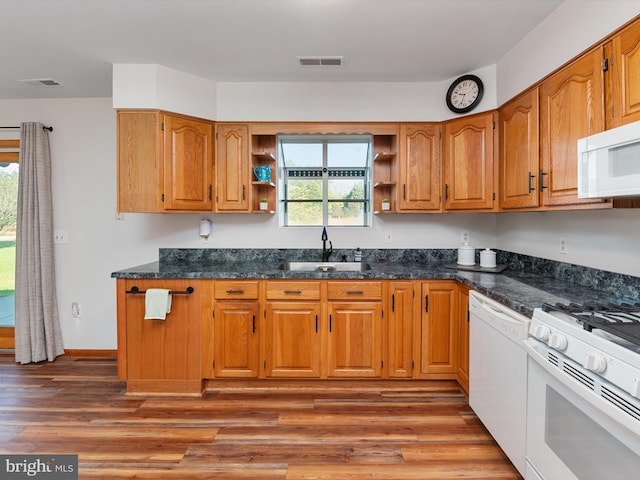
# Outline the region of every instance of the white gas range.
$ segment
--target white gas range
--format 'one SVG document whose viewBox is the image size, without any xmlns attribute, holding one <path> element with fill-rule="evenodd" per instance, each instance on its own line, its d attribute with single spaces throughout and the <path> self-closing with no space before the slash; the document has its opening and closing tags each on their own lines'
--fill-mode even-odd
<svg viewBox="0 0 640 480">
<path fill-rule="evenodd" d="M 525 341 L 528 357 L 527 422 L 527 456 L 526 479 L 549 480 L 593 480 L 635 478 L 640 474 L 640 304 L 632 305 L 545 305 L 534 310 L 529 332 L 530 338 Z"/>
</svg>

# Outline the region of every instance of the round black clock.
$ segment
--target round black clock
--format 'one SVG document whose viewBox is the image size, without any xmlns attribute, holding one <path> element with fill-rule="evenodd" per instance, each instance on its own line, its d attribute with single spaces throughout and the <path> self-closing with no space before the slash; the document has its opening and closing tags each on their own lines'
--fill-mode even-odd
<svg viewBox="0 0 640 480">
<path fill-rule="evenodd" d="M 448 89 L 446 96 L 446 102 L 449 109 L 456 113 L 465 113 L 470 111 L 478 105 L 483 95 L 483 84 L 480 78 L 474 75 L 463 75 L 455 80 Z"/>
</svg>

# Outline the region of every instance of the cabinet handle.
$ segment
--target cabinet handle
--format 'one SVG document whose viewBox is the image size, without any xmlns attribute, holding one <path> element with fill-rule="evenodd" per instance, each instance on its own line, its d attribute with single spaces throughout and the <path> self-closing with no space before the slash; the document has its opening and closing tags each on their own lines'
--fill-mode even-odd
<svg viewBox="0 0 640 480">
<path fill-rule="evenodd" d="M 533 186 L 533 179 L 536 177 L 530 172 L 528 172 L 528 193 L 531 193 L 536 190 L 535 189 Z"/>
<path fill-rule="evenodd" d="M 242 199 L 244 202 L 245 198 L 245 193 L 246 187 L 243 183 L 242 190 Z"/>
<path fill-rule="evenodd" d="M 332 330 L 332 316 L 330 313 L 329 318 L 329 331 L 331 334 Z"/>
<path fill-rule="evenodd" d="M 425 312 L 428 312 L 428 295 L 425 295 Z"/>
<path fill-rule="evenodd" d="M 403 184 L 403 199 L 406 200 L 406 184 Z"/>
<path fill-rule="evenodd" d="M 225 291 L 227 292 L 225 293 L 230 294 L 243 294 L 246 292 L 242 289 L 229 289 Z"/>
<path fill-rule="evenodd" d="M 318 332 L 318 315 L 316 315 L 315 318 L 315 330 L 317 334 Z"/>
<path fill-rule="evenodd" d="M 449 189 L 448 184 L 445 184 L 445 200 L 448 200 L 449 198 Z"/>
<path fill-rule="evenodd" d="M 544 176 L 548 174 L 541 169 L 540 168 L 539 175 L 539 190 L 542 191 L 548 187 L 544 185 Z"/>
<path fill-rule="evenodd" d="M 212 186 L 210 183 L 209 188 L 209 199 L 211 202 L 212 198 Z"/>
<path fill-rule="evenodd" d="M 302 293 L 302 291 L 300 290 L 284 290 L 284 294 L 294 294 L 298 295 Z"/>
<path fill-rule="evenodd" d="M 392 294 L 392 312 L 395 312 L 395 294 Z"/>
<path fill-rule="evenodd" d="M 256 319 L 254 314 L 252 317 L 252 332 L 255 333 L 256 331 Z"/>
<path fill-rule="evenodd" d="M 348 290 L 347 289 L 346 294 L 351 295 L 360 295 L 364 294 L 364 291 L 362 290 Z"/>
</svg>

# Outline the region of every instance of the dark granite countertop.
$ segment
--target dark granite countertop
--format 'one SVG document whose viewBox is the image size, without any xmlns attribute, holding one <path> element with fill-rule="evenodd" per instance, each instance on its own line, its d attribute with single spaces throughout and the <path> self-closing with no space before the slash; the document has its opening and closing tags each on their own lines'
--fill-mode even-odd
<svg viewBox="0 0 640 480">
<path fill-rule="evenodd" d="M 521 313 L 531 316 L 534 309 L 543 303 L 596 302 L 610 302 L 639 301 L 634 297 L 640 289 L 640 285 L 624 286 L 615 291 L 590 287 L 551 276 L 546 270 L 542 273 L 519 268 L 523 263 L 521 258 L 509 259 L 510 267 L 501 273 L 486 273 L 455 270 L 446 267 L 453 259 L 451 250 L 425 251 L 388 255 L 384 255 L 376 251 L 367 255 L 364 260 L 371 265 L 371 270 L 354 272 L 339 271 L 325 272 L 306 272 L 282 270 L 278 268 L 283 259 L 295 260 L 288 251 L 277 251 L 268 255 L 252 256 L 228 254 L 222 258 L 201 254 L 202 250 L 161 250 L 160 261 L 150 263 L 112 273 L 113 278 L 128 279 L 196 278 L 201 279 L 383 279 L 387 280 L 418 279 L 432 280 L 445 279 L 456 280 Z M 640 283 L 640 279 L 631 276 L 631 281 Z M 505 259 L 504 252 L 500 252 L 499 261 Z"/>
</svg>

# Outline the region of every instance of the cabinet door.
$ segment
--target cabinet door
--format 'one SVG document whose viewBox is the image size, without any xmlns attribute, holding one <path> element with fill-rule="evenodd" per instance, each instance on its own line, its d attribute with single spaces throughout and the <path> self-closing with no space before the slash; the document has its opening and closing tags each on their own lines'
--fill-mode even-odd
<svg viewBox="0 0 640 480">
<path fill-rule="evenodd" d="M 543 194 L 542 202 L 544 206 L 556 206 L 595 203 L 593 199 L 577 199 L 577 139 L 602 131 L 604 127 L 603 108 L 602 49 L 599 48 L 577 60 L 545 80 L 540 88 L 540 137 L 543 173 L 539 179 Z"/>
<path fill-rule="evenodd" d="M 141 293 L 150 288 L 159 288 L 168 289 L 174 292 L 186 292 L 188 287 L 193 287 L 193 293 L 189 294 L 172 293 L 171 311 L 164 320 L 145 320 L 145 294 L 123 293 L 125 306 L 126 327 L 119 317 L 119 325 L 126 329 L 126 344 L 121 346 L 126 349 L 126 373 L 129 391 L 168 391 L 200 393 L 201 373 L 201 326 L 200 281 L 191 279 L 181 280 L 152 280 L 130 279 L 125 282 L 127 291 L 131 291 L 135 285 Z M 135 382 L 142 380 L 148 382 Z"/>
<path fill-rule="evenodd" d="M 249 162 L 249 130 L 248 125 L 238 124 L 218 124 L 216 136 L 217 148 L 216 162 L 217 168 L 216 209 L 221 212 L 248 212 L 250 205 L 250 190 L 248 186 L 250 181 Z"/>
<path fill-rule="evenodd" d="M 450 121 L 445 124 L 444 145 L 444 162 L 445 202 L 444 206 L 446 210 L 481 210 L 492 209 L 494 204 L 494 116 L 492 112 L 465 117 Z"/>
<path fill-rule="evenodd" d="M 413 311 L 414 291 L 412 282 L 390 281 L 389 286 L 390 305 L 389 307 L 390 313 L 388 317 L 387 342 L 386 369 L 390 378 L 411 378 L 413 373 Z"/>
<path fill-rule="evenodd" d="M 441 129 L 440 125 L 426 124 L 422 125 L 402 125 L 400 132 L 400 151 L 399 172 L 398 211 L 407 211 L 412 212 L 440 210 L 440 159 Z"/>
<path fill-rule="evenodd" d="M 214 312 L 214 373 L 216 377 L 257 377 L 259 372 L 258 311 L 259 313 L 259 302 L 244 302 L 220 301 L 215 303 Z"/>
<path fill-rule="evenodd" d="M 213 147 L 213 126 L 210 122 L 193 120 L 171 115 L 164 115 L 164 210 L 171 210 L 211 211 L 213 206 L 212 197 Z"/>
<path fill-rule="evenodd" d="M 459 302 L 458 300 L 459 309 L 457 317 L 459 326 L 458 345 L 458 380 L 464 391 L 468 394 L 469 388 L 469 312 L 468 308 L 469 304 L 469 288 L 463 285 L 459 285 Z"/>
<path fill-rule="evenodd" d="M 457 340 L 458 335 L 456 318 L 458 311 L 456 282 L 440 281 L 422 283 L 422 289 L 421 350 L 421 374 L 456 374 L 458 361 Z"/>
<path fill-rule="evenodd" d="M 320 304 L 316 302 L 268 302 L 267 307 L 267 320 L 264 334 L 265 356 L 264 368 L 266 377 L 320 377 L 320 335 L 319 331 L 320 313 Z"/>
<path fill-rule="evenodd" d="M 380 302 L 345 303 L 335 302 L 329 302 L 328 353 L 327 357 L 328 363 L 327 377 L 380 377 L 382 373 L 382 307 Z"/>
<path fill-rule="evenodd" d="M 606 96 L 612 100 L 608 110 L 607 121 L 609 127 L 614 127 L 640 120 L 640 20 L 630 26 L 614 37 L 611 43 L 612 54 L 609 63 L 609 80 L 610 94 Z"/>
<path fill-rule="evenodd" d="M 163 210 L 161 198 L 162 186 L 162 158 L 163 146 L 161 130 L 161 114 L 156 111 L 118 111 L 117 116 L 117 212 L 158 212 Z"/>
<path fill-rule="evenodd" d="M 499 147 L 500 205 L 502 209 L 512 209 L 538 207 L 539 203 L 538 177 L 539 171 L 539 104 L 538 88 L 534 89 L 509 102 L 500 108 L 498 115 Z"/>
</svg>

